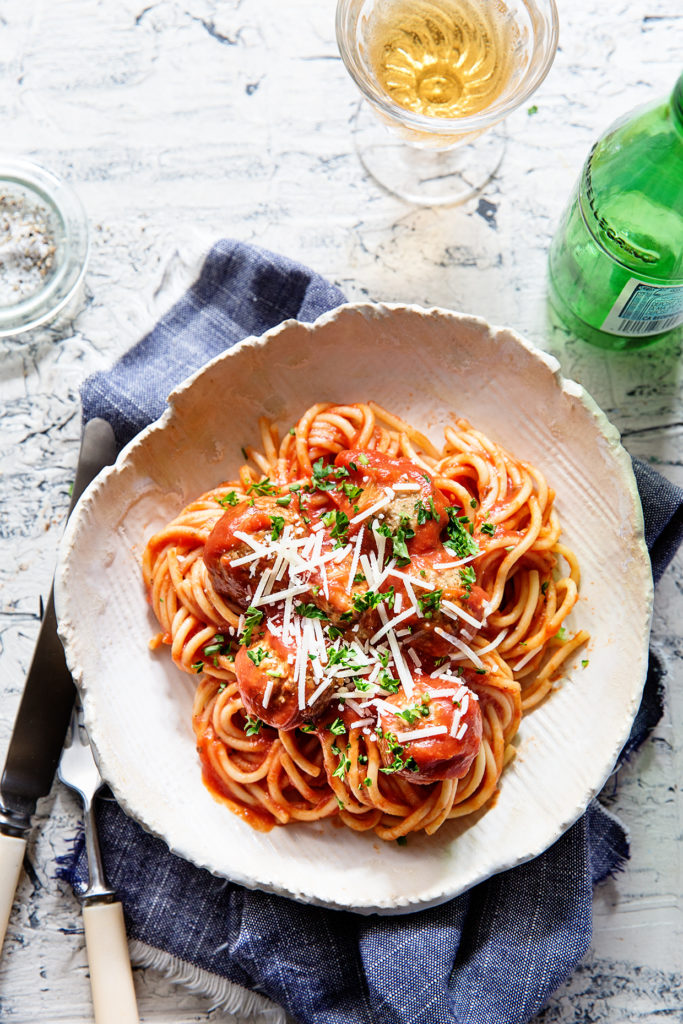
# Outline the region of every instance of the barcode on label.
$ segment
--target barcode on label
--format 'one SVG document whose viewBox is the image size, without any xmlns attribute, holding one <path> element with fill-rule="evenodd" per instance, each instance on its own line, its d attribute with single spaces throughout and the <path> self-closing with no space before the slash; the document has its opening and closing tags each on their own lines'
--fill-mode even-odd
<svg viewBox="0 0 683 1024">
<path fill-rule="evenodd" d="M 621 319 L 620 325 L 622 330 L 633 334 L 660 333 L 676 326 L 681 323 L 681 315 L 675 315 L 666 318 L 649 320 L 645 321 Z"/>
</svg>

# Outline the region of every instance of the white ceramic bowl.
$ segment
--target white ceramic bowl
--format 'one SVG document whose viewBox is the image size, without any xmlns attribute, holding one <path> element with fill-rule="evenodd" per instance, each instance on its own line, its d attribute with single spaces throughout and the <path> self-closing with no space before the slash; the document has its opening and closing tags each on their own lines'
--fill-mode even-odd
<svg viewBox="0 0 683 1024">
<path fill-rule="evenodd" d="M 445 310 L 368 304 L 344 306 L 309 326 L 291 320 L 257 339 L 249 339 L 211 362 L 172 393 L 168 412 L 125 448 L 114 467 L 106 469 L 82 497 L 66 528 L 56 581 L 58 616 L 68 661 L 82 695 L 88 729 L 102 773 L 124 809 L 177 853 L 204 868 L 243 884 L 308 902 L 369 912 L 403 912 L 437 904 L 548 848 L 579 816 L 604 783 L 629 732 L 645 679 L 652 596 L 650 565 L 642 534 L 642 516 L 631 464 L 615 430 L 581 386 L 560 377 L 558 363 L 509 330 Z M 576 550 L 583 574 L 580 600 L 569 622 L 592 633 L 588 651 L 571 660 L 559 691 L 521 722 L 517 759 L 504 771 L 498 802 L 475 820 L 447 823 L 435 836 L 412 836 L 403 848 L 323 822 L 275 828 L 268 834 L 256 832 L 214 799 L 203 785 L 190 720 L 195 679 L 174 668 L 166 649 L 151 654 L 147 642 L 157 629 L 143 592 L 140 561 L 147 538 L 197 495 L 236 473 L 243 443 L 258 443 L 257 417 L 264 414 L 289 427 L 315 401 L 349 402 L 373 399 L 409 420 L 439 444 L 452 413 L 462 415 L 516 455 L 539 466 L 555 490 L 566 542 Z"/>
</svg>

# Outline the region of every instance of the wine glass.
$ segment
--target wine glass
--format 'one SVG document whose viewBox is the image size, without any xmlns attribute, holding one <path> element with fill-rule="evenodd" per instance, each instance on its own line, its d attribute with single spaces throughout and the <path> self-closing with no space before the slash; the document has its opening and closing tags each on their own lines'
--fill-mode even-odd
<svg viewBox="0 0 683 1024">
<path fill-rule="evenodd" d="M 353 136 L 358 154 L 367 171 L 387 190 L 416 204 L 431 205 L 461 202 L 481 189 L 498 169 L 505 149 L 504 118 L 529 98 L 549 72 L 558 44 L 558 16 L 555 0 L 337 0 L 336 31 L 341 58 L 363 97 L 354 121 Z"/>
</svg>

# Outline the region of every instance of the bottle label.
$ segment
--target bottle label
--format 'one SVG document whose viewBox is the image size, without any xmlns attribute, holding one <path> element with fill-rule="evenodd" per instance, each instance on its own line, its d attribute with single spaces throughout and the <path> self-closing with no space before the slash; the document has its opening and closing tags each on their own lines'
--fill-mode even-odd
<svg viewBox="0 0 683 1024">
<path fill-rule="evenodd" d="M 602 325 L 601 330 L 607 333 L 624 336 L 642 336 L 655 335 L 672 329 L 683 323 L 683 285 L 665 285 L 651 286 L 632 277 L 623 289 Z"/>
</svg>

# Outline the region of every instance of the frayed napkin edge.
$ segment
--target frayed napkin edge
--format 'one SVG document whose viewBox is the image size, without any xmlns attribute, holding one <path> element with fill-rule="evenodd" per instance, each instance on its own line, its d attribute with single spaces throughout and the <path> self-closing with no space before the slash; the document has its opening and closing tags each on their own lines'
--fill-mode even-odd
<svg viewBox="0 0 683 1024">
<path fill-rule="evenodd" d="M 181 984 L 190 991 L 201 994 L 214 1001 L 213 1010 L 218 1009 L 229 1015 L 242 1019 L 248 1018 L 256 1024 L 287 1024 L 286 1012 L 265 996 L 247 989 L 221 976 L 212 973 L 155 947 L 136 939 L 129 941 L 129 949 L 132 963 L 140 967 L 154 969 L 175 983 Z"/>
</svg>

